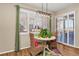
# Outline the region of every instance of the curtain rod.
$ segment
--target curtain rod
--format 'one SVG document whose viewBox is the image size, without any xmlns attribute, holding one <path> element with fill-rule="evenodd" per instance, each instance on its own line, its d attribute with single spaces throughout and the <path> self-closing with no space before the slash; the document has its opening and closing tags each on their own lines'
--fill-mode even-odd
<svg viewBox="0 0 79 59">
<path fill-rule="evenodd" d="M 20 8 L 26 9 L 32 11 L 37 12 L 41 14 L 49 15 L 50 17 L 51 14 L 43 11 L 37 10 L 32 9 L 23 7 L 20 6 Z M 15 4 L 15 6 L 16 6 L 16 5 Z"/>
</svg>

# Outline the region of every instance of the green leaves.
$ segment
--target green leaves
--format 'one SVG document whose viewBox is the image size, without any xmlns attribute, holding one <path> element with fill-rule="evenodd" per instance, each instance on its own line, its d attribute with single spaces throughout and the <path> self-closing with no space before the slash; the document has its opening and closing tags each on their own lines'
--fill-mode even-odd
<svg viewBox="0 0 79 59">
<path fill-rule="evenodd" d="M 41 29 L 41 31 L 39 35 L 43 38 L 47 38 L 46 37 L 50 38 L 52 36 L 51 32 L 50 32 L 46 29 Z"/>
</svg>

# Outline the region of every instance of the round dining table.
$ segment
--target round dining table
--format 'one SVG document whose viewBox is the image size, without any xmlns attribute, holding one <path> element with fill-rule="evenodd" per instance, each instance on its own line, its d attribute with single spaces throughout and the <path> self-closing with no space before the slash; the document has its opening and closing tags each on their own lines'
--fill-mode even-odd
<svg viewBox="0 0 79 59">
<path fill-rule="evenodd" d="M 57 37 L 53 36 L 50 38 L 46 37 L 48 38 L 37 37 L 39 36 L 34 36 L 35 39 L 42 42 L 43 43 L 42 47 L 43 45 L 43 56 L 45 56 L 45 52 L 46 48 L 49 52 L 53 52 L 49 49 L 49 45 L 46 43 L 49 41 L 57 39 L 55 38 Z"/>
</svg>

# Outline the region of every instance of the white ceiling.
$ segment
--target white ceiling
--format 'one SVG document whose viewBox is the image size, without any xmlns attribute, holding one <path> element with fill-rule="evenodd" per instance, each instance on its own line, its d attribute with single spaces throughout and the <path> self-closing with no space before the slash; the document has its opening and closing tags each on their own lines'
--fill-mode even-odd
<svg viewBox="0 0 79 59">
<path fill-rule="evenodd" d="M 48 5 L 48 11 L 54 11 L 55 12 L 64 8 L 72 4 L 73 3 L 47 3 Z M 28 5 L 29 5 L 42 10 L 42 3 L 28 3 Z M 43 7 L 44 5 L 43 10 L 46 10 L 45 6 L 46 8 L 46 3 L 43 3 Z"/>
</svg>

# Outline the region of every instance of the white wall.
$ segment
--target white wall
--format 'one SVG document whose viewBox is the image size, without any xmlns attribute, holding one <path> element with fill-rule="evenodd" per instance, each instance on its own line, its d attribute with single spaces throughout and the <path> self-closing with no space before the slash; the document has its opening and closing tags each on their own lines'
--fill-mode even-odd
<svg viewBox="0 0 79 59">
<path fill-rule="evenodd" d="M 16 26 L 16 7 L 12 4 L 0 4 L 0 53 L 8 51 L 13 51 L 15 48 L 15 32 L 16 28 L 15 30 Z M 31 46 L 30 45 L 29 33 L 25 35 L 21 35 L 20 38 L 20 47 L 23 48 Z"/>
</svg>

